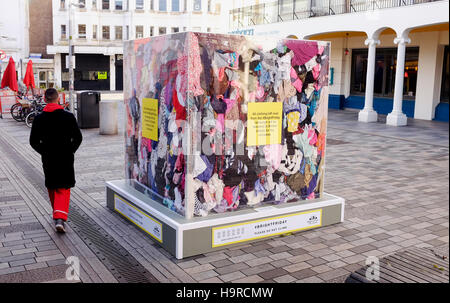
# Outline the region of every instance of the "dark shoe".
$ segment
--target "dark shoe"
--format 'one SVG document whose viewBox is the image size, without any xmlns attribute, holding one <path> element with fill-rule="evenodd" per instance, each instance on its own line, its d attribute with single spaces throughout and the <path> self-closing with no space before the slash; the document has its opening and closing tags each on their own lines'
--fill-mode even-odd
<svg viewBox="0 0 450 303">
<path fill-rule="evenodd" d="M 62 219 L 56 219 L 55 222 L 55 227 L 57 232 L 61 233 L 65 233 L 65 229 L 64 222 Z"/>
</svg>

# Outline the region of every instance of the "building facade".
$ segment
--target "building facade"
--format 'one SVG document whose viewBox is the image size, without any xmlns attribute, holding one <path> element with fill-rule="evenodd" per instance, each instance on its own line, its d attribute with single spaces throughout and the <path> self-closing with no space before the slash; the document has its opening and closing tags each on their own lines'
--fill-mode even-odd
<svg viewBox="0 0 450 303">
<path fill-rule="evenodd" d="M 230 32 L 251 35 L 271 35 L 294 38 L 331 41 L 330 96 L 330 107 L 359 109 L 359 121 L 370 122 L 377 121 L 377 114 L 387 114 L 387 124 L 399 126 L 407 123 L 407 117 L 419 119 L 449 121 L 449 0 L 316 0 L 244 1 L 234 0 L 234 6 L 229 15 Z"/>
<path fill-rule="evenodd" d="M 123 41 L 179 32 L 186 31 L 218 32 L 227 31 L 228 25 L 228 9 L 223 5 L 224 1 L 212 0 L 72 0 L 72 16 L 72 31 L 75 59 L 74 90 L 109 90 L 114 91 L 123 89 Z M 66 60 L 68 54 L 69 22 L 69 0 L 53 0 L 53 44 L 47 46 L 48 53 L 54 54 L 54 67 L 56 86 L 68 89 L 69 81 L 69 75 Z"/>
</svg>

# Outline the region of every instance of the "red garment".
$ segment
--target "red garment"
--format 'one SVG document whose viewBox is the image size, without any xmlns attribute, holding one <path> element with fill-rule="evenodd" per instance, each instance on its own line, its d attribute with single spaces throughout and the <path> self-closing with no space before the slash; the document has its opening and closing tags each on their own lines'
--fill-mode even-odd
<svg viewBox="0 0 450 303">
<path fill-rule="evenodd" d="M 179 121 L 185 121 L 187 113 L 186 112 L 186 108 L 180 104 L 178 98 L 176 91 L 174 87 L 173 94 L 173 103 L 176 113 L 176 120 Z"/>
<path fill-rule="evenodd" d="M 1 88 L 8 87 L 13 91 L 17 92 L 18 90 L 17 78 L 15 66 L 15 63 L 12 57 L 10 57 L 9 62 L 3 74 L 3 77 L 1 83 Z"/>
<path fill-rule="evenodd" d="M 23 81 L 27 88 L 28 89 L 29 87 L 34 88 L 35 88 L 34 74 L 33 73 L 32 60 L 29 60 L 27 64 L 27 67 L 25 76 Z"/>
<path fill-rule="evenodd" d="M 69 209 L 70 197 L 70 188 L 66 189 L 64 188 L 61 188 L 57 189 L 48 189 L 49 196 L 50 200 L 53 210 L 53 219 L 61 219 L 65 221 L 67 221 Z"/>
<path fill-rule="evenodd" d="M 233 187 L 225 186 L 223 192 L 223 197 L 227 202 L 228 206 L 230 206 L 233 202 Z"/>
<path fill-rule="evenodd" d="M 60 105 L 56 103 L 48 103 L 44 108 L 43 112 L 52 112 L 59 109 L 63 109 L 64 108 Z"/>
</svg>

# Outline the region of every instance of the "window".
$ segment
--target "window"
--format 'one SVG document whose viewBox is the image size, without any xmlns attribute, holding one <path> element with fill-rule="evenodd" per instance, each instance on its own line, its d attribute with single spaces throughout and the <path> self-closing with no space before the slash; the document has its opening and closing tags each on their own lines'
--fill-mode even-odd
<svg viewBox="0 0 450 303">
<path fill-rule="evenodd" d="M 211 28 L 209 26 L 207 29 L 207 32 L 211 32 Z"/>
<path fill-rule="evenodd" d="M 444 49 L 444 58 L 442 75 L 441 96 L 440 101 L 448 103 L 449 102 L 450 84 L 449 82 L 450 78 L 450 56 L 449 47 L 447 44 Z"/>
<path fill-rule="evenodd" d="M 181 0 L 172 0 L 172 11 L 177 12 L 181 11 L 180 10 L 180 5 L 179 1 Z"/>
<path fill-rule="evenodd" d="M 54 79 L 54 74 L 53 70 L 39 70 L 38 75 L 38 86 L 39 88 L 44 89 L 51 88 L 55 86 Z"/>
<path fill-rule="evenodd" d="M 123 10 L 123 0 L 115 0 L 115 10 Z"/>
<path fill-rule="evenodd" d="M 64 10 L 65 8 L 65 0 L 60 0 L 60 9 Z"/>
<path fill-rule="evenodd" d="M 95 10 L 97 9 L 97 0 L 92 0 L 92 9 Z"/>
<path fill-rule="evenodd" d="M 93 39 L 97 39 L 97 35 L 98 27 L 97 25 L 93 25 L 93 33 L 92 37 Z"/>
<path fill-rule="evenodd" d="M 381 96 L 392 97 L 394 93 L 396 68 L 396 61 L 397 48 L 377 48 L 376 54 L 375 65 L 374 95 Z M 366 49 L 353 49 L 352 54 L 351 85 L 351 94 L 365 94 L 366 86 L 367 62 L 368 50 Z M 419 49 L 416 47 L 408 47 L 406 50 L 405 62 L 404 81 L 404 89 L 403 94 L 405 98 L 414 98 L 416 93 L 417 76 L 418 68 L 418 57 Z"/>
<path fill-rule="evenodd" d="M 154 28 L 152 25 L 150 28 L 150 36 L 154 36 Z"/>
<path fill-rule="evenodd" d="M 115 26 L 115 40 L 122 40 L 123 36 L 123 27 L 121 26 Z"/>
<path fill-rule="evenodd" d="M 129 40 L 129 35 L 130 37 L 129 32 L 129 25 L 127 25 L 126 28 L 126 40 Z"/>
<path fill-rule="evenodd" d="M 212 10 L 212 1 L 210 0 L 208 0 L 207 7 L 208 12 L 211 12 Z"/>
<path fill-rule="evenodd" d="M 179 27 L 172 27 L 172 33 L 178 33 L 179 31 Z"/>
<path fill-rule="evenodd" d="M 110 8 L 110 1 L 108 0 L 102 0 L 102 9 L 105 10 L 109 10 Z"/>
<path fill-rule="evenodd" d="M 193 10 L 196 11 L 201 11 L 201 0 L 194 0 L 193 3 Z"/>
<path fill-rule="evenodd" d="M 86 39 L 86 25 L 84 24 L 79 24 L 78 27 L 78 38 L 81 39 Z"/>
<path fill-rule="evenodd" d="M 163 35 L 166 34 L 166 28 L 164 27 L 160 27 L 159 30 L 159 35 Z"/>
<path fill-rule="evenodd" d="M 61 25 L 61 40 L 67 39 L 66 30 L 66 25 Z"/>
<path fill-rule="evenodd" d="M 86 6 L 85 0 L 79 0 L 78 3 L 80 8 L 85 8 Z"/>
<path fill-rule="evenodd" d="M 110 27 L 108 26 L 102 26 L 102 38 L 105 40 L 110 40 Z"/>
<path fill-rule="evenodd" d="M 167 11 L 167 0 L 159 0 L 159 11 Z"/>
<path fill-rule="evenodd" d="M 150 10 L 154 10 L 154 0 L 151 0 L 150 3 Z"/>
<path fill-rule="evenodd" d="M 184 0 L 184 2 L 183 9 L 185 13 L 187 10 L 187 0 Z"/>
<path fill-rule="evenodd" d="M 136 26 L 136 37 L 137 39 L 142 38 L 143 38 L 143 26 Z"/>
<path fill-rule="evenodd" d="M 139 10 L 143 10 L 144 8 L 144 1 L 142 0 L 136 0 L 136 9 Z"/>
</svg>

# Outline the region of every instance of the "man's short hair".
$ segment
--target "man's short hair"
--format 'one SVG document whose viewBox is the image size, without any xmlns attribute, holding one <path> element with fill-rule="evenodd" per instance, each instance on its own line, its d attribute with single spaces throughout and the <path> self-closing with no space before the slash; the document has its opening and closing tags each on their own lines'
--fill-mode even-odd
<svg viewBox="0 0 450 303">
<path fill-rule="evenodd" d="M 59 95 L 56 89 L 54 88 L 48 88 L 45 92 L 45 97 L 46 101 L 56 101 L 58 99 Z"/>
</svg>

